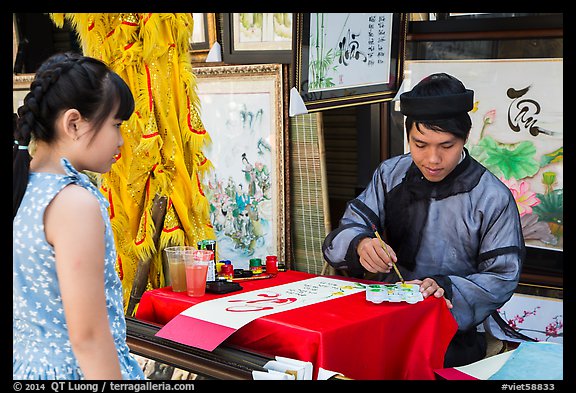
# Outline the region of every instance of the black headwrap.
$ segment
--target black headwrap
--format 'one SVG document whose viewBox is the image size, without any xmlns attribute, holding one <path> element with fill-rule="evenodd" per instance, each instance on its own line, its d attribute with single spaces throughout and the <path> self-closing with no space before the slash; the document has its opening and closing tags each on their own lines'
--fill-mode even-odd
<svg viewBox="0 0 576 393">
<path fill-rule="evenodd" d="M 466 91 L 462 93 L 449 94 L 433 96 L 413 96 L 413 91 L 406 92 L 400 95 L 400 109 L 402 114 L 409 116 L 417 120 L 430 120 L 450 118 L 469 111 L 473 109 L 473 102 L 474 94 L 473 90 L 466 89 Z"/>
</svg>

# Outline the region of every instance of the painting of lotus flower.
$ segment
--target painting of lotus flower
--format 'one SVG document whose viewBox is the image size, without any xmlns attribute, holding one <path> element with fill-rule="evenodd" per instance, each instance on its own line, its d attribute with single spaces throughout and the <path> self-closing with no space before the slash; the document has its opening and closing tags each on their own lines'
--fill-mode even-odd
<svg viewBox="0 0 576 393">
<path fill-rule="evenodd" d="M 462 60 L 440 61 L 409 61 L 406 66 L 405 87 L 407 91 L 424 77 L 435 72 L 446 72 L 460 79 L 467 88 L 474 90 L 474 107 L 470 113 L 472 120 L 472 128 L 466 147 L 472 156 L 498 177 L 511 191 L 516 201 L 521 218 L 526 246 L 563 251 L 563 59 L 519 59 L 514 60 Z"/>
</svg>

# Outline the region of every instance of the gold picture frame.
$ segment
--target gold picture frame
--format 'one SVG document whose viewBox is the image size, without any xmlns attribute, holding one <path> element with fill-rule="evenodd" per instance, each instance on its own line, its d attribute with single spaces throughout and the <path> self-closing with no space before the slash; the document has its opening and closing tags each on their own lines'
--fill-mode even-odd
<svg viewBox="0 0 576 393">
<path fill-rule="evenodd" d="M 286 261 L 288 209 L 286 205 L 286 191 L 288 178 L 285 174 L 285 121 L 283 69 L 282 64 L 259 64 L 258 65 L 204 66 L 194 68 L 198 89 L 201 119 L 213 142 L 203 150 L 214 166 L 214 172 L 208 176 L 204 189 L 210 204 L 211 219 L 217 238 L 219 259 L 231 260 L 235 268 L 249 269 L 249 259 L 260 258 L 263 262 L 267 255 L 277 255 L 279 261 Z"/>
<path fill-rule="evenodd" d="M 13 74 L 13 113 L 17 113 L 18 109 L 23 103 L 24 98 L 29 93 L 30 85 L 34 78 L 36 74 L 18 74 L 20 75 Z"/>
<path fill-rule="evenodd" d="M 32 73 L 22 74 L 18 74 L 14 73 L 14 67 L 16 60 L 19 44 L 19 39 L 18 28 L 15 15 L 13 17 L 13 87 L 13 112 L 17 113 L 18 108 L 22 105 L 24 97 L 29 92 L 30 85 L 36 75 Z"/>
</svg>

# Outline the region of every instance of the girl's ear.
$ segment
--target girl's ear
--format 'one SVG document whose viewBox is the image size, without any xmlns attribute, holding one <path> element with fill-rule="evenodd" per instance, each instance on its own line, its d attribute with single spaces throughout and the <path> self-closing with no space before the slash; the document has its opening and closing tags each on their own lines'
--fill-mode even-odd
<svg viewBox="0 0 576 393">
<path fill-rule="evenodd" d="M 67 109 L 62 115 L 59 122 L 61 126 L 63 133 L 67 136 L 73 140 L 77 140 L 79 136 L 78 131 L 79 133 L 80 123 L 82 121 L 82 117 L 77 109 Z"/>
</svg>

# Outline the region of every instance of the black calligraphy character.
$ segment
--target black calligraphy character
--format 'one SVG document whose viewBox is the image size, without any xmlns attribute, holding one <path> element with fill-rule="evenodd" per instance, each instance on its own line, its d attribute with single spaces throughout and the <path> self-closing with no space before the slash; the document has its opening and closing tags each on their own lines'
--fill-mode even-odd
<svg viewBox="0 0 576 393">
<path fill-rule="evenodd" d="M 537 119 L 532 117 L 540 113 L 541 107 L 537 101 L 530 99 L 519 99 L 522 97 L 529 91 L 530 87 L 523 88 L 525 89 L 517 90 L 510 88 L 507 91 L 507 96 L 513 100 L 510 105 L 508 111 L 508 125 L 513 131 L 518 132 L 521 130 L 521 123 L 524 128 L 528 128 L 531 135 L 536 136 L 541 132 L 538 126 L 536 126 Z M 518 110 L 518 113 L 514 116 L 511 111 L 513 107 Z"/>
<path fill-rule="evenodd" d="M 367 58 L 366 54 L 359 50 L 360 45 L 357 38 L 360 34 L 351 33 L 349 28 L 347 34 L 339 43 L 338 46 L 340 50 L 340 54 L 339 63 L 347 66 L 349 60 L 360 60 L 367 63 Z"/>
</svg>

